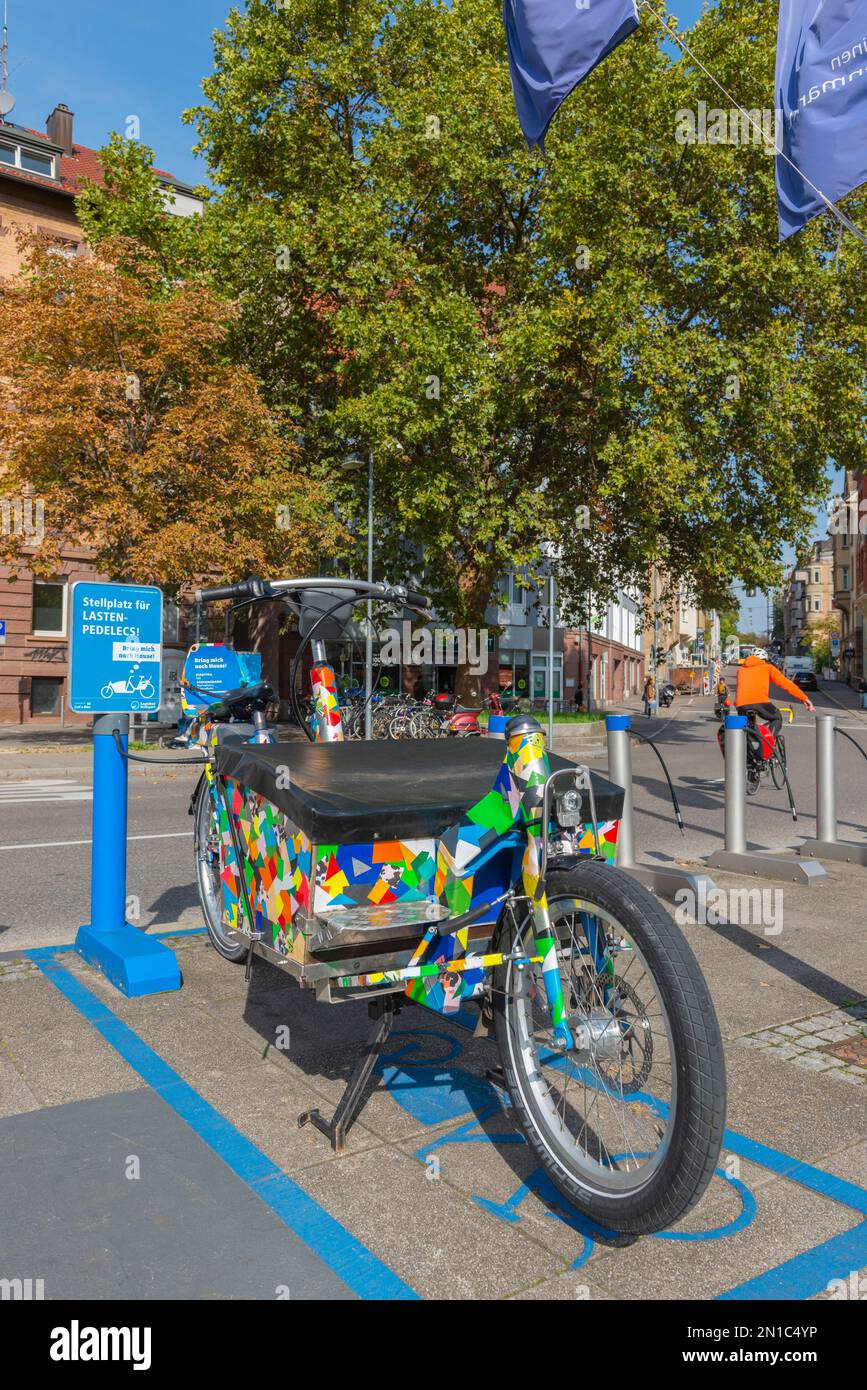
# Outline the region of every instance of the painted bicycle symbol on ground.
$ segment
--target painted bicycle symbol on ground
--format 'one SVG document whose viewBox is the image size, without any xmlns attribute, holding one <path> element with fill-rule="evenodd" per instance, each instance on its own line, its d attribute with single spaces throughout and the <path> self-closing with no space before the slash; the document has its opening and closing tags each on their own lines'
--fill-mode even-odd
<svg viewBox="0 0 867 1390">
<path fill-rule="evenodd" d="M 407 1029 L 393 1035 L 395 1050 L 384 1054 L 377 1068 L 391 1097 L 415 1119 L 432 1128 L 454 1120 L 454 1127 L 418 1149 L 415 1156 L 429 1167 L 435 1151 L 454 1144 L 524 1145 L 526 1141 L 517 1128 L 494 1134 L 488 1122 L 510 1110 L 509 1097 L 492 1083 L 457 1064 L 463 1049 L 458 1038 L 436 1029 Z M 575 1270 L 587 1262 L 597 1243 L 610 1244 L 613 1233 L 600 1230 L 567 1202 L 541 1167 L 533 1170 L 503 1203 L 478 1194 L 470 1194 L 472 1202 L 498 1219 L 512 1224 L 522 1220 L 521 1206 L 533 1195 L 547 1207 L 547 1217 L 568 1226 L 582 1242 L 571 1265 Z M 752 1192 L 726 1165 L 715 1172 L 734 1195 L 738 1209 L 729 1222 L 704 1230 L 659 1233 L 654 1239 L 674 1241 L 699 1241 L 731 1236 L 749 1226 L 756 1216 L 756 1202 Z M 435 1058 L 419 1056 L 419 1048 L 434 1037 L 444 1045 L 443 1054 Z"/>
</svg>

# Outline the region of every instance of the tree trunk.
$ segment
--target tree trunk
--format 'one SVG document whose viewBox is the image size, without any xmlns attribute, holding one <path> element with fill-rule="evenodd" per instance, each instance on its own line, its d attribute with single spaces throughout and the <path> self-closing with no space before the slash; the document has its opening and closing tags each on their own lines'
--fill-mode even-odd
<svg viewBox="0 0 867 1390">
<path fill-rule="evenodd" d="M 485 615 L 490 602 L 497 574 L 485 569 L 467 568 L 461 573 L 460 584 L 463 602 L 461 620 L 466 641 L 466 659 L 456 666 L 455 690 L 460 703 L 473 707 L 481 707 L 489 662 L 488 633 L 485 624 Z"/>
</svg>

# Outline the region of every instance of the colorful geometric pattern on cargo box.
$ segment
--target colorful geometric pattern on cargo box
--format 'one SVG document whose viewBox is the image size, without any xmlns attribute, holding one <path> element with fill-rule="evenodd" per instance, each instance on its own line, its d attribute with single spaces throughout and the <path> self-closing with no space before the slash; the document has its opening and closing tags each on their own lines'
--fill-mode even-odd
<svg viewBox="0 0 867 1390">
<path fill-rule="evenodd" d="M 270 944 L 283 955 L 289 953 L 299 929 L 298 914 L 306 917 L 310 909 L 310 882 L 312 855 L 309 839 L 283 813 L 264 797 L 230 780 L 226 785 L 231 811 L 246 851 L 244 869 L 247 891 L 253 908 L 255 929 L 270 935 Z M 238 884 L 228 823 L 223 812 L 221 819 L 223 858 L 224 919 L 229 924 L 247 931 L 247 924 L 239 915 Z"/>
<path fill-rule="evenodd" d="M 418 840 L 378 842 L 346 845 L 323 844 L 316 847 L 314 911 L 345 905 L 382 905 L 405 901 L 418 901 L 432 896 L 436 864 L 436 841 L 432 838 Z"/>
</svg>

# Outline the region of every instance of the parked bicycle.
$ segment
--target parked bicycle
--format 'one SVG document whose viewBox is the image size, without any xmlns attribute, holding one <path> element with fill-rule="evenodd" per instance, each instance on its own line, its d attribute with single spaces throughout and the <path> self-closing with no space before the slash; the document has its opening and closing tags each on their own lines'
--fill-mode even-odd
<svg viewBox="0 0 867 1390">
<path fill-rule="evenodd" d="M 208 760 L 191 803 L 200 898 L 210 939 L 223 958 L 245 963 L 249 980 L 255 956 L 277 964 L 325 1002 L 365 999 L 375 1026 L 368 1045 L 330 1121 L 314 1110 L 298 1117 L 325 1133 L 339 1153 L 401 1002 L 411 1001 L 448 1017 L 466 1005 L 481 1010 L 480 1027 L 496 1036 L 502 1068 L 489 1074 L 505 1092 L 535 1158 L 574 1207 L 608 1229 L 636 1234 L 661 1230 L 679 1220 L 700 1198 L 716 1165 L 723 1133 L 726 1081 L 719 1028 L 705 981 L 681 932 L 656 898 L 613 862 L 624 791 L 588 769 L 546 752 L 543 733 L 529 714 L 510 719 L 505 742 L 484 739 L 347 742 L 324 640 L 339 636 L 358 602 L 371 598 L 399 611 L 425 611 L 426 596 L 398 586 L 313 578 L 247 582 L 200 591 L 198 601 L 281 602 L 297 615 L 302 638 L 296 664 L 311 649 L 314 743 L 277 744 L 264 716 L 271 692 L 266 683 L 229 692 L 198 716 L 197 735 Z"/>
</svg>

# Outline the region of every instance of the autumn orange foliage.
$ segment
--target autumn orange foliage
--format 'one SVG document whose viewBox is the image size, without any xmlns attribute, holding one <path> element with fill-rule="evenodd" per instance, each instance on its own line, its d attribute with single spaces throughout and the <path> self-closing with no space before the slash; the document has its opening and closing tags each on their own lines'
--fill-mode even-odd
<svg viewBox="0 0 867 1390">
<path fill-rule="evenodd" d="M 101 246 L 99 256 L 68 258 L 45 238 L 28 238 L 26 272 L 0 290 L 0 498 L 36 497 L 44 504 L 45 540 L 36 551 L 23 551 L 27 538 L 0 534 L 0 559 L 15 570 L 26 564 L 40 574 L 52 573 L 62 552 L 73 545 L 92 549 L 97 567 L 113 578 L 179 586 L 206 574 L 233 579 L 251 573 L 274 575 L 318 571 L 320 556 L 332 549 L 339 529 L 322 487 L 299 471 L 299 451 L 290 429 L 268 409 L 250 372 L 230 360 L 228 344 L 233 308 L 198 283 L 167 283 L 157 265 L 119 239 Z"/>
</svg>

